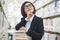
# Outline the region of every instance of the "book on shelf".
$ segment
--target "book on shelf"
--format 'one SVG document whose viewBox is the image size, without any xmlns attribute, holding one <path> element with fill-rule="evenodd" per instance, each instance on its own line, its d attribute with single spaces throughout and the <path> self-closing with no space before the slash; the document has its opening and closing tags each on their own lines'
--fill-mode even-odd
<svg viewBox="0 0 60 40">
<path fill-rule="evenodd" d="M 60 0 L 58 2 L 59 6 L 58 4 L 60 10 Z"/>
<path fill-rule="evenodd" d="M 44 19 L 43 22 L 44 22 L 44 26 L 45 30 L 49 31 L 58 32 L 60 33 L 60 31 L 57 30 L 60 30 L 60 17 L 56 17 L 58 18 L 53 18 L 49 19 L 48 17 L 48 19 Z"/>
<path fill-rule="evenodd" d="M 41 9 L 37 11 L 35 15 L 37 15 L 39 17 L 43 17 L 43 8 L 41 8 Z"/>
<path fill-rule="evenodd" d="M 42 40 L 56 40 L 56 34 L 52 34 L 48 33 L 45 32 L 43 37 Z"/>
<path fill-rule="evenodd" d="M 40 8 L 44 5 L 43 0 L 37 0 L 35 4 L 34 2 L 35 8 L 36 6 L 36 9 Z"/>
<path fill-rule="evenodd" d="M 44 6 L 43 13 L 44 13 L 43 17 L 49 16 L 47 15 L 48 9 L 46 8 L 49 6 L 46 6 L 45 8 Z"/>
<path fill-rule="evenodd" d="M 43 22 L 44 22 L 44 26 L 47 30 L 48 31 L 52 31 L 54 26 L 53 25 L 53 19 L 44 19 Z"/>
<path fill-rule="evenodd" d="M 60 1 L 57 1 L 57 3 L 55 5 L 54 2 L 46 6 L 45 6 L 43 11 L 44 13 L 44 17 L 53 16 L 58 12 L 59 14 L 60 12 L 60 2 L 59 4 Z"/>
<path fill-rule="evenodd" d="M 55 34 L 45 33 L 42 39 L 43 40 L 60 40 L 60 35 Z"/>
<path fill-rule="evenodd" d="M 60 17 L 58 17 L 54 19 L 54 21 L 55 31 L 60 33 L 60 31 L 57 30 L 60 30 Z"/>
<path fill-rule="evenodd" d="M 60 40 L 60 35 L 56 35 L 56 40 Z"/>
<path fill-rule="evenodd" d="M 60 0 L 57 2 L 57 11 L 60 15 Z"/>
</svg>

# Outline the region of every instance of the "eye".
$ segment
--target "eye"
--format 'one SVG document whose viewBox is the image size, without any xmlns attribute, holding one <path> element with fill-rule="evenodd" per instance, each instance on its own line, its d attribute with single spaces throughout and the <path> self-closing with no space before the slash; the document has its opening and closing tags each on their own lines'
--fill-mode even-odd
<svg viewBox="0 0 60 40">
<path fill-rule="evenodd" d="M 25 5 L 24 9 L 25 7 L 25 9 L 32 6 L 31 4 L 27 4 L 29 5 Z"/>
</svg>

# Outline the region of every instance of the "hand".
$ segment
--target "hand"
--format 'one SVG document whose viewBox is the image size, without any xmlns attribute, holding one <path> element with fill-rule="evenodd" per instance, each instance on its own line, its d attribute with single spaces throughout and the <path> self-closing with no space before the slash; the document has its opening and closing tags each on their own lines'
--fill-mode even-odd
<svg viewBox="0 0 60 40">
<path fill-rule="evenodd" d="M 27 18 L 26 16 L 27 19 L 31 18 L 33 14 L 31 13 L 27 13 Z"/>
<path fill-rule="evenodd" d="M 26 31 L 26 27 L 23 26 L 18 30 L 22 31 Z"/>
</svg>

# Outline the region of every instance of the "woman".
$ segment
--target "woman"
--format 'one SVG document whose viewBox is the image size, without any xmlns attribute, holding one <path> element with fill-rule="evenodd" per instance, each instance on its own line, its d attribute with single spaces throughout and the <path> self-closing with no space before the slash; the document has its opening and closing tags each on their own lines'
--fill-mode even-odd
<svg viewBox="0 0 60 40">
<path fill-rule="evenodd" d="M 26 2 L 23 3 L 21 7 L 21 11 L 23 18 L 22 17 L 21 22 L 16 25 L 15 29 L 18 30 L 22 30 L 26 31 L 26 34 L 31 37 L 32 37 L 32 40 L 41 40 L 42 36 L 43 36 L 44 32 L 43 19 L 38 17 L 35 15 L 34 15 L 36 11 L 35 7 L 34 6 L 31 2 L 26 1 Z"/>
</svg>

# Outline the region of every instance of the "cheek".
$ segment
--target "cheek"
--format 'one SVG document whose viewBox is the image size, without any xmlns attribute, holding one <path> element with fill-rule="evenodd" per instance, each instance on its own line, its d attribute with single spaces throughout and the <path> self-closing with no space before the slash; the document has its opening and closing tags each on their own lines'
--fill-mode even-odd
<svg viewBox="0 0 60 40">
<path fill-rule="evenodd" d="M 34 11 L 34 8 L 31 8 L 31 11 Z"/>
<path fill-rule="evenodd" d="M 31 6 L 31 10 L 34 10 L 33 6 L 32 8 Z"/>
<path fill-rule="evenodd" d="M 28 9 L 32 10 L 35 8 L 31 7 Z"/>
<path fill-rule="evenodd" d="M 25 9 L 25 12 L 29 11 L 27 10 L 29 9 Z"/>
<path fill-rule="evenodd" d="M 28 9 L 26 9 L 25 12 L 26 14 L 29 13 Z"/>
</svg>

